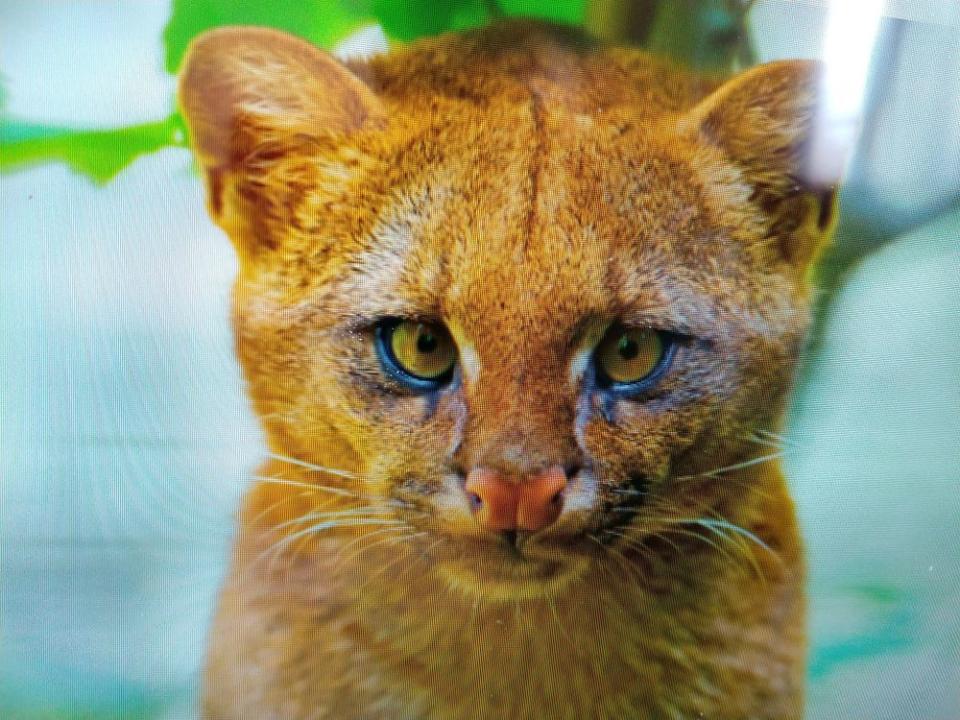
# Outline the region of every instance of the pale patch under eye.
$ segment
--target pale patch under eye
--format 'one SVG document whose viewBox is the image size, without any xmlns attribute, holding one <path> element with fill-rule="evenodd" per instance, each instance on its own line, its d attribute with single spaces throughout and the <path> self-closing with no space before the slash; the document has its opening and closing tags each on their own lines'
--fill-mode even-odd
<svg viewBox="0 0 960 720">
<path fill-rule="evenodd" d="M 479 357 L 473 346 L 469 344 L 463 344 L 458 347 L 460 364 L 464 377 L 469 380 L 475 381 L 479 376 L 481 365 Z"/>
<path fill-rule="evenodd" d="M 564 508 L 569 513 L 578 512 L 587 513 L 593 510 L 597 501 L 597 479 L 592 470 L 584 469 L 579 472 L 568 486 L 564 498 Z"/>
<path fill-rule="evenodd" d="M 432 502 L 438 515 L 449 521 L 456 519 L 462 521 L 472 521 L 472 515 L 467 497 L 462 490 L 462 480 L 455 474 L 447 474 L 442 478 L 440 488 L 432 497 Z"/>
<path fill-rule="evenodd" d="M 575 353 L 570 363 L 569 380 L 570 384 L 575 387 L 578 385 L 586 370 L 590 362 L 593 352 L 593 347 L 587 347 L 579 350 Z"/>
</svg>

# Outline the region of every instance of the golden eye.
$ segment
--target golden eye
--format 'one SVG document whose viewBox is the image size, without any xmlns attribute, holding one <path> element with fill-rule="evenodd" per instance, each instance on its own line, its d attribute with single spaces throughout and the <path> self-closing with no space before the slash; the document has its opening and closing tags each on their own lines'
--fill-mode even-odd
<svg viewBox="0 0 960 720">
<path fill-rule="evenodd" d="M 612 383 L 623 384 L 637 383 L 651 375 L 660 365 L 667 351 L 667 344 L 661 332 L 646 328 L 626 328 L 616 324 L 606 335 L 597 347 L 596 354 L 597 367 L 603 378 Z"/>
<path fill-rule="evenodd" d="M 422 380 L 430 382 L 439 382 L 447 378 L 453 369 L 457 358 L 456 346 L 446 329 L 440 324 L 409 321 L 393 321 L 384 327 L 382 339 L 388 351 L 386 360 L 395 365 L 397 370 L 410 376 L 415 380 Z"/>
</svg>

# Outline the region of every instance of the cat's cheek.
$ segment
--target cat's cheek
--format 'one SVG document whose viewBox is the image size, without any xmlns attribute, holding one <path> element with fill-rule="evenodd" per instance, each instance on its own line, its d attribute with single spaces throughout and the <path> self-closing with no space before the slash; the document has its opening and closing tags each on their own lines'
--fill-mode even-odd
<svg viewBox="0 0 960 720">
<path fill-rule="evenodd" d="M 399 444 L 404 449 L 403 454 L 411 457 L 416 462 L 436 459 L 441 462 L 449 455 L 451 448 L 455 448 L 460 424 L 457 416 L 443 399 L 428 395 L 418 396 L 378 392 L 372 393 L 354 394 L 351 414 L 357 425 L 366 429 L 369 438 L 374 439 L 386 448 Z"/>
<path fill-rule="evenodd" d="M 453 536 L 468 537 L 478 537 L 481 533 L 481 529 L 475 518 L 466 495 L 463 490 L 463 478 L 455 473 L 444 473 L 434 486 L 429 500 L 433 510 L 433 516 L 443 531 Z"/>
<path fill-rule="evenodd" d="M 620 468 L 615 474 L 625 478 L 634 475 L 652 480 L 665 477 L 669 471 L 672 458 L 692 447 L 709 420 L 697 405 L 673 406 L 666 410 L 657 406 L 620 398 L 609 416 L 595 418 L 587 427 L 583 437 L 587 451 L 601 466 L 608 465 Z"/>
<path fill-rule="evenodd" d="M 596 468 L 601 483 L 616 485 L 627 481 L 632 474 L 650 475 L 655 473 L 664 455 L 662 448 L 662 434 L 656 429 L 638 421 L 626 422 L 623 415 L 619 415 L 619 422 L 611 422 L 605 416 L 595 415 L 578 434 L 582 447 L 592 466 Z"/>
</svg>

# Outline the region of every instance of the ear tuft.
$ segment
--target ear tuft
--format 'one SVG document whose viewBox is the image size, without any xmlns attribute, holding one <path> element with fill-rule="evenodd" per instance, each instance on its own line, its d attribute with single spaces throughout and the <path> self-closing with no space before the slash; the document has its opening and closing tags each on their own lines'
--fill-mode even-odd
<svg viewBox="0 0 960 720">
<path fill-rule="evenodd" d="M 312 135 L 347 132 L 359 127 L 380 109 L 374 92 L 338 61 L 320 49 L 297 37 L 271 29 L 255 27 L 226 27 L 207 32 L 194 39 L 187 51 L 179 83 L 179 100 L 198 159 L 205 169 L 224 168 L 241 162 L 264 140 L 282 140 L 284 135 Z"/>
</svg>

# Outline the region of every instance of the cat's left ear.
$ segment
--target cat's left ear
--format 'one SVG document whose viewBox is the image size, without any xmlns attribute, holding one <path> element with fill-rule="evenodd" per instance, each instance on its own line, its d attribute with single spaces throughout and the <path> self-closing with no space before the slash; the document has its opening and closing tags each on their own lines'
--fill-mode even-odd
<svg viewBox="0 0 960 720">
<path fill-rule="evenodd" d="M 829 167 L 814 166 L 813 153 L 818 120 L 818 97 L 822 69 L 817 61 L 776 61 L 752 68 L 726 82 L 692 109 L 680 122 L 681 133 L 699 135 L 698 140 L 719 148 L 738 169 L 752 191 L 752 197 L 769 216 L 785 260 L 802 272 L 810 265 L 828 239 L 835 223 L 837 186 L 842 162 L 832 162 Z"/>
<path fill-rule="evenodd" d="M 324 136 L 331 137 L 350 133 L 381 114 L 381 103 L 371 88 L 338 60 L 304 40 L 286 33 L 262 27 L 224 27 L 202 34 L 193 40 L 187 51 L 180 76 L 179 103 L 188 128 L 191 143 L 207 182 L 209 205 L 214 218 L 224 224 L 226 214 L 242 212 L 243 208 L 226 207 L 232 200 L 227 196 L 232 177 L 256 174 L 285 153 L 295 154 L 305 141 Z M 248 196 L 255 183 L 246 183 L 245 192 Z"/>
</svg>

